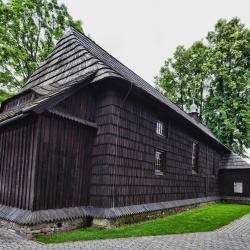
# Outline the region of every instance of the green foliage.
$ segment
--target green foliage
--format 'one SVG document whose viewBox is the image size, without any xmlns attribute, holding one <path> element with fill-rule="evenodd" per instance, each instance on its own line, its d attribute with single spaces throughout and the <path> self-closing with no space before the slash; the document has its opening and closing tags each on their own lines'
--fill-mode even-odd
<svg viewBox="0 0 250 250">
<path fill-rule="evenodd" d="M 148 221 L 142 223 L 125 226 L 112 229 L 88 228 L 76 230 L 70 232 L 60 233 L 49 236 L 38 236 L 37 240 L 44 243 L 58 243 L 70 241 L 85 240 L 105 239 L 129 237 L 150 236 L 156 235 L 175 234 L 184 233 L 203 232 L 212 231 L 223 226 L 240 217 L 250 212 L 250 205 L 226 204 L 214 204 L 206 207 L 198 208 L 185 212 Z"/>
<path fill-rule="evenodd" d="M 249 96 L 250 84 L 250 30 L 243 25 L 237 17 L 229 21 L 223 20 L 219 20 L 215 27 L 214 31 L 208 33 L 207 37 L 203 41 L 195 42 L 190 48 L 186 49 L 180 46 L 175 51 L 173 58 L 167 60 L 161 69 L 159 77 L 156 77 L 156 86 L 160 90 L 171 100 L 186 111 L 190 110 L 190 106 L 194 100 L 200 114 L 200 118 L 223 143 L 234 152 L 239 154 L 244 155 L 245 149 L 250 146 L 249 142 L 250 100 Z"/>
<path fill-rule="evenodd" d="M 5 100 L 11 97 L 12 95 L 12 94 L 1 89 L 0 90 L 0 103 L 1 103 Z"/>
<path fill-rule="evenodd" d="M 45 58 L 54 47 L 56 42 L 63 34 L 65 30 L 71 26 L 81 31 L 82 30 L 80 21 L 74 21 L 69 14 L 65 5 L 59 5 L 56 0 L 12 0 L 6 1 L 0 0 L 0 34 L 0 85 L 6 87 L 13 92 L 24 84 L 32 73 Z"/>
</svg>

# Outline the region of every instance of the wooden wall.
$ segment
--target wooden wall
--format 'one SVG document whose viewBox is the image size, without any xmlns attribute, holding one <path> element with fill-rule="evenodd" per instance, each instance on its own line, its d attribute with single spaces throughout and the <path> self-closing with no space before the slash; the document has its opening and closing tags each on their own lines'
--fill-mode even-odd
<svg viewBox="0 0 250 250">
<path fill-rule="evenodd" d="M 120 111 L 120 122 L 117 130 L 117 115 L 122 98 L 125 96 L 126 92 L 113 91 L 102 91 L 98 99 L 96 111 L 96 122 L 99 127 L 93 151 L 92 164 L 92 173 L 90 193 L 90 205 L 99 207 L 122 206 L 145 203 L 201 197 L 205 196 L 218 195 L 218 163 L 215 177 L 212 172 L 213 162 L 212 158 L 216 157 L 217 164 L 221 155 L 205 142 L 191 134 L 185 127 L 171 119 L 163 113 L 149 105 L 136 96 L 134 97 L 130 95 L 124 106 Z M 156 176 L 154 173 L 154 161 L 155 149 L 160 149 L 166 151 L 166 168 L 164 171 L 164 176 Z M 199 171 L 197 175 L 192 174 L 192 144 L 194 140 L 198 140 L 200 144 L 199 163 Z M 155 131 L 156 125 L 156 120 L 159 118 L 169 123 L 168 130 L 168 135 L 164 138 L 156 135 Z M 115 138 L 119 132 L 118 140 Z"/>
<path fill-rule="evenodd" d="M 0 164 L 0 204 L 35 210 L 90 205 L 98 207 L 124 206 L 129 205 L 209 196 L 218 194 L 218 170 L 213 177 L 213 158 L 216 157 L 216 163 L 220 158 L 220 153 L 203 139 L 199 138 L 195 133 L 171 117 L 157 106 L 153 106 L 139 96 L 130 94 L 123 107 L 120 108 L 121 103 L 128 90 L 115 89 L 115 85 L 102 83 L 102 87 L 94 89 L 84 89 L 73 96 L 58 104 L 54 109 L 63 113 L 89 121 L 94 122 L 98 125 L 98 130 L 75 121 L 63 118 L 55 114 L 44 113 L 38 117 L 38 122 L 34 119 L 23 119 L 0 129 L 0 145 L 1 149 Z M 166 151 L 166 165 L 163 176 L 156 176 L 154 172 L 154 164 L 155 148 Z M 200 142 L 199 170 L 197 175 L 192 174 L 192 144 L 194 140 Z M 168 133 L 166 137 L 157 136 L 155 132 L 157 118 L 168 123 Z M 119 110 L 120 114 L 119 123 L 117 116 Z"/>
<path fill-rule="evenodd" d="M 42 115 L 40 123 L 40 134 L 38 148 L 38 156 L 36 166 L 37 170 L 36 177 L 36 184 L 34 206 L 34 210 L 42 209 L 72 207 L 86 205 L 88 205 L 88 188 L 90 172 L 91 168 L 90 164 L 92 145 L 95 132 L 95 129 L 84 126 L 81 124 L 51 114 L 49 115 Z"/>
<path fill-rule="evenodd" d="M 222 196 L 227 196 L 246 197 L 250 197 L 250 179 L 249 181 L 250 173 L 250 169 L 224 169 L 220 170 L 220 176 L 219 180 L 220 186 L 220 192 Z M 243 184 L 243 192 L 241 193 L 234 193 L 234 182 L 239 182 Z"/>
<path fill-rule="evenodd" d="M 9 124 L 0 128 L 0 200 L 0 204 L 26 209 L 32 209 L 32 206 L 34 194 L 34 167 L 35 163 L 36 141 L 36 119 L 32 117 L 22 119 L 17 122 Z"/>
<path fill-rule="evenodd" d="M 95 119 L 95 93 L 89 89 L 84 88 L 84 89 L 75 94 L 71 96 L 54 107 L 53 109 L 65 113 L 63 114 L 68 114 L 82 119 L 90 121 L 94 121 Z"/>
<path fill-rule="evenodd" d="M 0 128 L 0 204 L 26 209 L 34 210 L 56 208 L 71 207 L 84 205 L 88 205 L 89 181 L 91 173 L 91 154 L 93 141 L 96 133 L 96 129 L 72 120 L 61 117 L 57 115 L 46 112 L 36 118 L 27 118 L 18 120 Z M 61 114 L 67 114 L 80 119 L 94 122 L 95 115 L 95 96 L 87 88 L 66 99 L 53 108 Z"/>
</svg>

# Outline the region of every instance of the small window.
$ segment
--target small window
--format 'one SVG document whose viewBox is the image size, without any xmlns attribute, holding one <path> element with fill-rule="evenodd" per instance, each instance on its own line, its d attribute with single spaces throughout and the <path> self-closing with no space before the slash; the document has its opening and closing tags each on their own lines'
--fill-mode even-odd
<svg viewBox="0 0 250 250">
<path fill-rule="evenodd" d="M 156 123 L 156 134 L 163 136 L 165 135 L 165 125 L 162 121 L 158 120 Z"/>
<path fill-rule="evenodd" d="M 155 174 L 158 175 L 162 175 L 164 174 L 163 171 L 165 167 L 165 152 L 158 150 L 156 150 L 155 153 Z"/>
<path fill-rule="evenodd" d="M 199 144 L 198 142 L 194 142 L 193 144 L 192 153 L 192 172 L 193 174 L 197 174 L 198 172 L 198 168 L 199 152 Z"/>
<path fill-rule="evenodd" d="M 238 193 L 239 194 L 243 193 L 243 183 L 241 182 L 234 182 L 234 193 Z"/>
</svg>

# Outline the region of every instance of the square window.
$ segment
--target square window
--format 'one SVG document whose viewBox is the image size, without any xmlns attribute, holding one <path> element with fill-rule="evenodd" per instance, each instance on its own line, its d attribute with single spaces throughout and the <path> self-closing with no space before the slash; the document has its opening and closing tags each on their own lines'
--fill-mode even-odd
<svg viewBox="0 0 250 250">
<path fill-rule="evenodd" d="M 238 194 L 243 193 L 243 183 L 241 182 L 234 182 L 234 193 L 240 193 Z"/>
<path fill-rule="evenodd" d="M 155 174 L 158 175 L 162 175 L 164 174 L 163 171 L 165 167 L 165 162 L 166 160 L 165 153 L 164 151 L 156 150 L 155 153 Z"/>
</svg>

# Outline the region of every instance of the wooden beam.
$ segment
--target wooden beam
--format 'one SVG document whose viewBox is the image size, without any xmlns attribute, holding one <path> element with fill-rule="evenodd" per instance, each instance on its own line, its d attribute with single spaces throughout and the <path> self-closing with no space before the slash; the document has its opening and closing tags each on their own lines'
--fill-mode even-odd
<svg viewBox="0 0 250 250">
<path fill-rule="evenodd" d="M 79 118 L 78 117 L 67 114 L 64 113 L 57 110 L 51 109 L 47 111 L 50 113 L 56 115 L 69 120 L 79 123 L 83 125 L 97 129 L 98 129 L 98 127 L 96 123 L 88 121 L 89 120 L 86 120 Z"/>
</svg>

